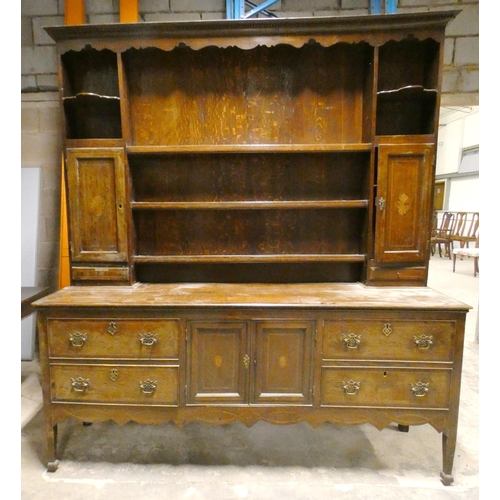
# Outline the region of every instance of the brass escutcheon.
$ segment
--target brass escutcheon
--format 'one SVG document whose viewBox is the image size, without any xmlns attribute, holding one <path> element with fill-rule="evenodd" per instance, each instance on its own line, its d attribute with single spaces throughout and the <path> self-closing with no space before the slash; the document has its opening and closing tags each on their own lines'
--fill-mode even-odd
<svg viewBox="0 0 500 500">
<path fill-rule="evenodd" d="M 87 333 L 75 332 L 75 333 L 69 335 L 69 340 L 72 346 L 77 347 L 82 347 L 85 343 L 87 340 Z"/>
<path fill-rule="evenodd" d="M 117 331 L 117 327 L 116 322 L 109 322 L 107 331 L 110 335 L 114 335 Z"/>
<path fill-rule="evenodd" d="M 245 369 L 248 369 L 250 361 L 250 358 L 248 354 L 245 354 L 243 358 L 243 362 Z"/>
<path fill-rule="evenodd" d="M 89 379 L 84 379 L 81 377 L 76 378 L 78 379 L 71 378 L 71 384 L 73 389 L 78 392 L 84 392 L 89 386 Z"/>
<path fill-rule="evenodd" d="M 424 349 L 422 350 L 428 349 L 433 343 L 433 336 L 423 334 L 419 336 L 414 336 L 414 339 L 415 343 L 419 349 Z"/>
<path fill-rule="evenodd" d="M 112 381 L 116 381 L 118 377 L 118 370 L 115 368 L 113 368 L 110 370 L 109 377 Z"/>
<path fill-rule="evenodd" d="M 390 323 L 386 323 L 383 325 L 382 332 L 385 336 L 389 336 L 392 332 L 392 327 Z"/>
<path fill-rule="evenodd" d="M 349 349 L 357 349 L 360 343 L 361 339 L 361 335 L 357 335 L 353 333 L 351 333 L 347 335 L 344 334 L 342 340 L 343 344 Z"/>
<path fill-rule="evenodd" d="M 429 389 L 429 383 L 418 382 L 414 384 L 411 384 L 411 390 L 417 397 L 421 397 L 425 396 Z"/>
</svg>

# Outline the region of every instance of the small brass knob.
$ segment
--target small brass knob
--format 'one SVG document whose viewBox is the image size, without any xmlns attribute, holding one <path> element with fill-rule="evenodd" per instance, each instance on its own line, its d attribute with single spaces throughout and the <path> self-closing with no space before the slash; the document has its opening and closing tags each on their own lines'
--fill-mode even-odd
<svg viewBox="0 0 500 500">
<path fill-rule="evenodd" d="M 89 386 L 89 379 L 84 379 L 81 377 L 76 378 L 78 379 L 71 378 L 71 384 L 73 389 L 78 392 L 84 392 Z"/>
<path fill-rule="evenodd" d="M 75 332 L 75 333 L 69 335 L 69 340 L 72 346 L 77 347 L 81 347 L 86 343 L 87 339 L 87 333 Z"/>
<path fill-rule="evenodd" d="M 349 349 L 357 349 L 361 341 L 361 335 L 357 335 L 353 333 L 351 333 L 347 335 L 343 335 L 342 341 L 345 346 Z"/>
</svg>

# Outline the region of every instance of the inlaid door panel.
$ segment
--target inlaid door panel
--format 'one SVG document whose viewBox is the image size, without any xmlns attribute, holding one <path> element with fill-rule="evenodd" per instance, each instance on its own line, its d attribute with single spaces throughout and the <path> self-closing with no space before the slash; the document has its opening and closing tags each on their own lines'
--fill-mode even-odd
<svg viewBox="0 0 500 500">
<path fill-rule="evenodd" d="M 242 403 L 247 401 L 247 393 L 249 362 L 249 357 L 247 353 L 247 344 L 248 336 L 246 323 L 232 322 L 202 322 L 194 321 L 190 323 L 190 339 L 189 370 L 187 383 L 188 389 L 188 403 Z"/>
<path fill-rule="evenodd" d="M 101 149 L 83 148 L 81 149 L 68 149 L 67 154 L 68 198 L 71 244 L 71 257 L 73 262 L 126 262 L 128 257 L 126 210 L 126 190 L 124 156 L 122 148 L 111 148 Z"/>
<path fill-rule="evenodd" d="M 255 337 L 255 382 L 252 403 L 291 403 L 310 404 L 312 400 L 312 387 L 311 364 L 313 333 L 313 323 L 305 321 L 301 322 L 288 321 L 263 321 L 257 323 Z"/>
<path fill-rule="evenodd" d="M 432 194 L 433 153 L 433 146 L 428 144 L 379 145 L 377 195 L 375 239 L 375 260 L 379 262 L 409 262 L 426 260 L 428 255 L 430 232 L 430 198 Z"/>
</svg>

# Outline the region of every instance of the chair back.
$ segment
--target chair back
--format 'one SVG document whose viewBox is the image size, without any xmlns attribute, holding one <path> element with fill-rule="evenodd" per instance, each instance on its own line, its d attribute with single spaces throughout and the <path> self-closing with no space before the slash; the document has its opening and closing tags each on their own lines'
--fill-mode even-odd
<svg viewBox="0 0 500 500">
<path fill-rule="evenodd" d="M 441 224 L 437 232 L 439 237 L 446 237 L 450 235 L 453 228 L 453 224 L 455 219 L 455 213 L 451 212 L 444 212 L 442 217 Z"/>
</svg>

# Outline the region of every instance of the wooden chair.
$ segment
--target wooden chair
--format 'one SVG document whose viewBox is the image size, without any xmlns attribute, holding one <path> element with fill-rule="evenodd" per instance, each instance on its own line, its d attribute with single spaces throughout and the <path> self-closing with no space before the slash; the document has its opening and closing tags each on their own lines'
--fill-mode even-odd
<svg viewBox="0 0 500 500">
<path fill-rule="evenodd" d="M 466 231 L 467 225 L 467 212 L 454 212 L 454 219 L 453 226 L 449 235 L 450 243 L 451 250 L 453 250 L 453 242 L 456 241 L 463 236 Z"/>
<path fill-rule="evenodd" d="M 444 212 L 442 218 L 441 223 L 434 233 L 431 237 L 431 249 L 432 255 L 434 255 L 436 246 L 438 247 L 439 256 L 442 257 L 441 245 L 443 245 L 445 249 L 445 256 L 448 256 L 451 260 L 451 239 L 450 239 L 452 232 L 455 218 L 455 214 L 451 212 Z"/>
<path fill-rule="evenodd" d="M 462 233 L 452 237 L 453 241 L 458 241 L 461 248 L 470 246 L 468 243 L 477 242 L 479 231 L 479 212 L 474 212 L 470 221 L 467 231 L 465 229 L 465 225 L 464 225 Z"/>
<path fill-rule="evenodd" d="M 475 241 L 475 248 L 463 247 L 453 249 L 453 272 L 455 272 L 455 267 L 457 255 L 461 257 L 459 258 L 468 257 L 474 259 L 474 277 L 476 277 L 479 272 L 478 259 L 479 261 L 479 236 Z"/>
</svg>

